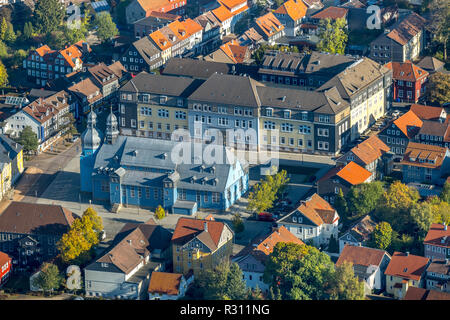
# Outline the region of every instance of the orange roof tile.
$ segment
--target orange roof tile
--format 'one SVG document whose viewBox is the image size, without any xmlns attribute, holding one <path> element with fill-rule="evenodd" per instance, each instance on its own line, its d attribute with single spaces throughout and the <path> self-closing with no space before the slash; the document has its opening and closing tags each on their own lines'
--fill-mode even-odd
<svg viewBox="0 0 450 320">
<path fill-rule="evenodd" d="M 235 16 L 249 9 L 249 7 L 250 6 L 246 5 L 244 6 L 239 9 L 232 12 L 233 16 Z"/>
<path fill-rule="evenodd" d="M 148 291 L 149 293 L 156 294 L 178 295 L 181 281 L 183 274 L 174 273 L 160 272 L 153 271 L 151 275 Z"/>
<path fill-rule="evenodd" d="M 36 52 L 41 56 L 43 56 L 47 54 L 48 53 L 55 52 L 55 50 L 51 50 L 47 45 L 44 45 L 36 49 Z"/>
<path fill-rule="evenodd" d="M 256 19 L 256 23 L 267 36 L 270 37 L 284 29 L 284 27 L 281 23 L 275 16 L 272 12 L 270 12 Z"/>
<path fill-rule="evenodd" d="M 275 246 L 278 242 L 295 243 L 300 245 L 304 245 L 304 243 L 289 231 L 283 226 L 276 229 L 267 237 L 263 240 L 261 242 L 255 249 L 262 252 L 266 255 L 270 255 L 272 253 Z"/>
<path fill-rule="evenodd" d="M 419 119 L 415 113 L 410 110 L 411 111 L 409 111 L 398 118 L 393 122 L 397 127 L 400 130 L 409 138 L 411 138 L 415 135 L 417 130 L 411 130 L 412 127 L 418 127 L 420 128 L 423 124 L 422 120 Z"/>
<path fill-rule="evenodd" d="M 286 14 L 290 16 L 292 20 L 298 20 L 302 18 L 306 15 L 307 8 L 305 4 L 303 2 L 299 1 L 297 2 L 293 0 L 289 0 L 284 3 L 277 9 L 273 12 L 280 14 Z"/>
<path fill-rule="evenodd" d="M 340 266 L 344 262 L 350 262 L 354 265 L 359 265 L 367 267 L 371 265 L 380 266 L 380 265 L 385 254 L 387 254 L 386 251 L 367 247 L 349 245 L 347 244 L 344 248 L 339 257 L 336 263 L 336 266 Z"/>
<path fill-rule="evenodd" d="M 409 279 L 419 281 L 424 273 L 430 259 L 424 257 L 398 252 L 394 252 L 391 260 L 388 266 L 385 271 L 385 275 L 395 276 Z"/>
<path fill-rule="evenodd" d="M 349 9 L 330 6 L 319 12 L 310 17 L 316 19 L 328 19 L 326 18 L 333 19 L 344 18 L 347 16 L 348 10 Z"/>
<path fill-rule="evenodd" d="M 335 222 L 335 209 L 325 200 L 316 193 L 308 199 L 301 204 L 296 210 L 300 212 L 306 217 L 318 226 L 319 226 L 325 223 L 327 224 L 331 224 Z"/>
<path fill-rule="evenodd" d="M 223 222 L 220 222 L 211 220 L 207 220 L 188 218 L 180 218 L 177 223 L 172 238 L 172 242 L 179 243 L 184 243 L 198 236 L 202 233 L 205 232 L 209 234 L 213 242 L 216 247 L 218 246 L 220 237 L 225 226 Z M 206 223 L 208 231 L 205 231 L 205 223 Z"/>
<path fill-rule="evenodd" d="M 234 63 L 242 63 L 245 61 L 246 55 L 248 48 L 247 46 L 241 46 L 236 40 L 232 40 L 222 45 L 220 48 Z"/>
<path fill-rule="evenodd" d="M 7 254 L 0 251 L 0 267 L 4 266 L 7 263 L 5 262 L 9 262 L 12 258 Z"/>
<path fill-rule="evenodd" d="M 353 148 L 352 147 L 351 152 L 364 162 L 366 165 L 371 163 L 380 157 L 391 149 L 380 139 L 379 139 L 377 135 L 373 135 Z"/>
<path fill-rule="evenodd" d="M 178 39 L 180 41 L 185 39 L 189 37 L 190 35 L 187 31 L 185 26 L 178 20 L 176 20 L 172 22 L 166 26 L 173 32 Z"/>
<path fill-rule="evenodd" d="M 393 79 L 398 80 L 409 81 L 413 82 L 428 76 L 428 72 L 409 61 L 403 62 L 405 63 L 399 62 L 388 62 L 385 66 L 393 71 Z"/>
<path fill-rule="evenodd" d="M 202 30 L 203 29 L 201 25 L 193 20 L 189 18 L 182 22 L 182 24 L 184 27 L 186 31 L 190 36 Z"/>
<path fill-rule="evenodd" d="M 372 175 L 372 173 L 355 163 L 356 162 L 351 161 L 343 168 L 339 171 L 336 175 L 353 185 L 355 185 L 363 183 Z"/>
<path fill-rule="evenodd" d="M 387 34 L 387 37 L 397 42 L 402 45 L 404 45 L 414 36 L 422 29 L 426 21 L 423 17 L 414 12 L 413 12 L 402 20 L 392 31 Z"/>
<path fill-rule="evenodd" d="M 433 244 L 433 245 L 450 246 L 450 229 L 447 225 L 447 230 L 445 230 L 444 224 L 440 224 L 434 223 L 430 226 L 430 228 L 424 240 L 424 243 Z M 442 240 L 445 236 L 445 243 L 441 243 L 441 238 Z"/>
<path fill-rule="evenodd" d="M 402 160 L 400 163 L 405 165 L 409 165 L 417 167 L 431 168 L 432 169 L 440 168 L 445 158 L 446 154 L 447 148 L 438 146 L 419 143 L 409 142 L 408 144 Z"/>
<path fill-rule="evenodd" d="M 211 11 L 221 23 L 233 17 L 233 15 L 225 6 L 221 5 L 221 6 Z"/>
<path fill-rule="evenodd" d="M 231 9 L 244 3 L 245 3 L 247 4 L 247 0 L 219 0 L 218 2 L 226 7 L 231 11 Z"/>
<path fill-rule="evenodd" d="M 168 39 L 164 36 L 160 30 L 157 30 L 152 33 L 149 36 L 153 41 L 158 48 L 163 51 L 171 47 L 171 45 Z"/>
</svg>

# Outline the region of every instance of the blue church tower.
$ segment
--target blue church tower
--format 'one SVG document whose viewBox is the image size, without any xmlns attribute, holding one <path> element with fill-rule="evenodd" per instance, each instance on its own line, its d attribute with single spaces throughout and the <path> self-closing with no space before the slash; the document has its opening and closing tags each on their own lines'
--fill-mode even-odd
<svg viewBox="0 0 450 320">
<path fill-rule="evenodd" d="M 81 136 L 82 150 L 80 157 L 80 188 L 81 192 L 87 192 L 92 193 L 92 173 L 95 161 L 96 153 L 100 146 L 102 141 L 101 133 L 95 128 L 97 116 L 91 108 L 91 112 L 88 114 L 87 121 L 87 127 Z"/>
</svg>

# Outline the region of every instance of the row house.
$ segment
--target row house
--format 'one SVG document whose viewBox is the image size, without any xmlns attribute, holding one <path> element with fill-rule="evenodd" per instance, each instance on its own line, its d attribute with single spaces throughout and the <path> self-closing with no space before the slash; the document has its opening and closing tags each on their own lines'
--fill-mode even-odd
<svg viewBox="0 0 450 320">
<path fill-rule="evenodd" d="M 74 98 L 67 91 L 61 91 L 46 98 L 39 98 L 35 100 L 16 113 L 5 120 L 4 132 L 12 137 L 18 137 L 25 127 L 30 126 L 33 131 L 36 135 L 39 142 L 38 151 L 42 151 L 50 145 L 59 137 L 64 133 L 69 120 L 68 115 L 76 103 Z"/>
<path fill-rule="evenodd" d="M 193 20 L 203 28 L 202 41 L 199 45 L 198 54 L 204 55 L 218 48 L 221 44 L 221 23 L 215 15 L 210 11 L 208 11 L 197 17 Z"/>
<path fill-rule="evenodd" d="M 169 13 L 175 15 L 183 15 L 185 12 L 184 6 L 186 5 L 186 0 L 163 0 L 159 1 L 147 0 L 132 0 L 128 5 L 125 10 L 125 15 L 127 24 L 132 24 L 140 20 L 155 14 L 155 12 L 160 13 Z"/>
<path fill-rule="evenodd" d="M 414 142 L 430 145 L 438 146 L 442 147 L 449 148 L 450 144 L 450 123 L 446 123 L 440 122 L 435 121 L 423 120 L 423 123 L 418 133 L 414 138 Z"/>
<path fill-rule="evenodd" d="M 143 71 L 150 72 L 161 67 L 164 63 L 162 56 L 163 51 L 160 50 L 159 46 L 155 45 L 150 36 L 146 36 L 132 43 L 128 49 L 124 53 L 120 61 L 123 65 L 125 69 L 132 73 L 138 73 Z"/>
<path fill-rule="evenodd" d="M 389 28 L 386 28 L 384 33 L 370 43 L 370 53 L 369 57 L 375 61 L 384 64 L 390 61 L 400 62 L 413 61 L 417 59 L 422 52 L 425 45 L 425 30 L 426 20 L 415 12 L 411 12 L 410 14 L 400 21 Z"/>
<path fill-rule="evenodd" d="M 197 276 L 206 270 L 211 270 L 229 260 L 232 252 L 234 234 L 231 228 L 225 223 L 219 221 L 189 218 L 178 218 L 171 241 L 173 258 L 173 271 L 185 275 L 192 273 Z"/>
<path fill-rule="evenodd" d="M 50 205 L 20 202 L 12 201 L 0 217 L 0 249 L 12 257 L 14 269 L 30 268 L 34 269 L 40 266 L 42 262 L 47 261 L 57 256 L 58 252 L 57 243 L 61 238 L 63 234 L 67 232 L 77 216 L 70 211 L 58 205 Z"/>
<path fill-rule="evenodd" d="M 450 294 L 450 261 L 447 257 L 445 260 L 440 260 L 432 261 L 428 267 L 426 271 L 426 289 L 439 291 L 448 293 Z"/>
<path fill-rule="evenodd" d="M 390 151 L 390 149 L 377 135 L 373 135 L 359 144 L 354 147 L 349 151 L 336 160 L 336 164 L 343 164 L 345 165 L 352 161 L 368 170 L 375 176 L 377 175 L 377 171 L 381 173 L 387 171 L 383 168 L 385 164 L 382 160 L 383 155 Z"/>
<path fill-rule="evenodd" d="M 249 9 L 248 1 L 246 0 L 218 0 L 218 3 L 220 3 L 220 5 L 225 7 L 233 16 L 232 20 L 231 21 L 231 30 L 233 33 L 234 26 L 244 15 L 248 13 Z"/>
<path fill-rule="evenodd" d="M 411 300 L 415 301 L 422 300 L 429 300 L 433 301 L 438 300 L 450 300 L 450 293 L 448 293 L 436 290 L 430 289 L 419 288 L 413 287 L 409 287 L 409 288 L 403 300 Z"/>
<path fill-rule="evenodd" d="M 254 27 L 257 32 L 261 34 L 261 35 L 265 41 L 272 45 L 275 44 L 276 40 L 280 38 L 285 34 L 284 31 L 285 27 L 275 16 L 272 12 L 268 13 L 255 19 L 255 27 Z"/>
<path fill-rule="evenodd" d="M 302 22 L 306 15 L 307 7 L 301 0 L 288 0 L 273 12 L 276 18 L 283 24 L 284 28 L 284 32 L 286 36 L 294 37 L 298 35 Z"/>
<path fill-rule="evenodd" d="M 426 236 L 424 240 L 424 256 L 432 260 L 433 261 L 450 259 L 450 231 L 447 225 L 443 224 L 433 223 L 430 227 Z"/>
<path fill-rule="evenodd" d="M 347 23 L 348 14 L 349 10 L 346 8 L 340 7 L 330 6 L 310 16 L 308 20 L 314 24 L 319 25 L 321 20 L 322 21 L 328 19 L 332 21 L 332 22 L 338 19 L 345 19 L 346 23 Z"/>
<path fill-rule="evenodd" d="M 276 222 L 278 226 L 283 226 L 303 242 L 312 242 L 315 247 L 328 247 L 331 238 L 338 239 L 338 232 L 339 216 L 336 210 L 325 200 L 316 193 L 304 201 L 302 201 L 300 206 L 292 212 L 281 218 Z"/>
<path fill-rule="evenodd" d="M 270 233 L 254 238 L 249 245 L 245 247 L 238 253 L 232 257 L 232 261 L 237 263 L 243 274 L 243 279 L 245 282 L 247 287 L 254 289 L 258 288 L 267 293 L 269 289 L 269 285 L 263 281 L 263 276 L 266 264 L 277 243 L 283 242 L 284 243 L 292 243 L 300 245 L 304 245 L 304 242 L 299 239 L 287 229 L 283 226 L 272 228 Z"/>
<path fill-rule="evenodd" d="M 112 299 L 146 300 L 150 277 L 153 271 L 164 270 L 169 263 L 171 256 L 170 240 L 172 236 L 171 232 L 156 223 L 151 219 L 144 223 L 128 223 L 121 229 L 112 242 L 112 244 L 101 256 L 84 268 L 84 286 L 87 297 L 102 297 Z"/>
<path fill-rule="evenodd" d="M 346 68 L 358 60 L 354 57 L 345 55 L 332 55 L 325 53 L 314 52 L 308 53 L 298 53 L 275 51 L 270 50 L 265 52 L 263 59 L 258 71 L 258 79 L 261 81 L 295 86 L 305 90 L 310 90 L 318 88 L 334 76 L 345 70 Z"/>
<path fill-rule="evenodd" d="M 153 11 L 146 17 L 138 20 L 133 23 L 134 30 L 134 34 L 137 40 L 145 37 L 149 34 L 168 25 L 170 23 L 181 19 L 181 16 L 161 12 Z"/>
<path fill-rule="evenodd" d="M 23 62 L 23 67 L 27 72 L 28 80 L 33 82 L 38 85 L 44 87 L 48 81 L 62 77 L 73 72 L 76 72 L 82 69 L 83 64 L 83 60 L 91 51 L 89 45 L 85 42 L 80 41 L 75 44 L 58 51 L 59 50 L 52 50 L 46 45 L 40 47 L 31 52 L 27 58 Z"/>
<path fill-rule="evenodd" d="M 335 88 L 322 92 L 297 90 L 297 89 L 261 86 L 256 89 L 261 103 L 259 121 L 259 131 L 260 149 L 281 151 L 332 154 L 337 154 L 342 146 L 342 141 L 347 141 L 350 131 L 349 106 L 340 96 Z"/>
<path fill-rule="evenodd" d="M 252 51 L 258 48 L 260 44 L 264 42 L 263 36 L 256 31 L 254 27 L 252 27 L 244 32 L 243 34 L 239 36 L 237 40 L 241 45 L 246 46 Z"/>
<path fill-rule="evenodd" d="M 414 112 L 422 121 L 426 120 L 439 122 L 443 123 L 446 122 L 447 117 L 447 113 L 444 107 L 438 107 L 415 104 L 411 104 L 410 110 Z"/>
<path fill-rule="evenodd" d="M 342 266 L 344 262 L 351 263 L 352 265 L 355 276 L 364 283 L 365 291 L 370 294 L 373 290 L 384 290 L 386 284 L 385 271 L 391 260 L 391 256 L 384 250 L 360 246 L 347 245 L 342 250 L 336 263 L 337 267 Z"/>
<path fill-rule="evenodd" d="M 8 192 L 14 185 L 21 176 L 24 170 L 23 159 L 23 146 L 12 140 L 5 135 L 0 134 L 0 199 L 7 195 Z"/>
<path fill-rule="evenodd" d="M 341 189 L 344 196 L 347 194 L 351 187 L 364 183 L 372 182 L 375 176 L 369 171 L 352 161 L 345 165 L 338 165 L 330 170 L 321 178 L 317 182 L 317 193 L 327 201 L 333 204 Z"/>
<path fill-rule="evenodd" d="M 12 273 L 12 259 L 9 255 L 5 253 L 0 251 L 0 288 L 7 282 Z"/>
<path fill-rule="evenodd" d="M 403 156 L 404 153 L 409 142 L 416 136 L 423 124 L 423 122 L 413 111 L 409 111 L 404 114 L 396 119 L 390 122 L 385 128 L 380 131 L 378 135 L 385 144 L 390 147 L 391 151 L 398 156 Z"/>
<path fill-rule="evenodd" d="M 321 91 L 336 87 L 339 92 L 340 96 L 350 104 L 350 124 L 351 130 L 350 141 L 354 141 L 368 128 L 384 115 L 388 108 L 391 95 L 392 71 L 368 58 L 362 58 L 354 63 L 322 85 L 317 91 Z M 344 140 L 341 145 L 345 144 Z"/>
<path fill-rule="evenodd" d="M 221 25 L 220 34 L 221 32 L 221 38 L 231 33 L 232 32 L 232 28 L 233 14 L 224 6 L 222 5 L 217 8 L 216 8 L 210 11 L 220 23 Z"/>
<path fill-rule="evenodd" d="M 430 262 L 428 258 L 410 254 L 409 252 L 404 253 L 400 252 L 394 252 L 392 256 L 389 264 L 385 271 L 386 281 L 386 292 L 390 295 L 397 299 L 403 299 L 408 291 L 409 287 L 425 288 L 426 270 Z"/>
<path fill-rule="evenodd" d="M 183 77 L 175 77 L 160 75 L 149 74 L 145 72 L 141 72 L 132 79 L 120 89 L 119 118 L 119 126 L 122 134 L 131 135 L 170 140 L 172 132 L 178 129 L 183 129 L 188 130 L 188 103 L 187 98 L 194 89 L 200 85 L 201 81 Z"/>
<path fill-rule="evenodd" d="M 75 98 L 77 102 L 78 110 L 78 115 L 85 115 L 92 109 L 97 109 L 102 103 L 104 99 L 100 85 L 98 87 L 91 78 L 86 78 L 71 86 L 67 89 Z"/>
<path fill-rule="evenodd" d="M 392 70 L 392 76 L 393 82 L 392 95 L 393 101 L 399 102 L 416 103 L 424 96 L 426 83 L 429 74 L 427 72 L 410 61 L 403 62 L 389 62 L 384 66 Z"/>
</svg>

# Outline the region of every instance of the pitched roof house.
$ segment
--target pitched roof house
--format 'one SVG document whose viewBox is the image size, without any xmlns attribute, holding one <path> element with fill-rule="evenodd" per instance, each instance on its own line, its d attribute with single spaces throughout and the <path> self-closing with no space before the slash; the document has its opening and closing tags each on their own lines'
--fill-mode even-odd
<svg viewBox="0 0 450 320">
<path fill-rule="evenodd" d="M 441 224 L 433 223 L 430 228 L 424 240 L 424 256 L 433 260 L 444 260 L 450 258 L 450 230 L 447 225 Z"/>
<path fill-rule="evenodd" d="M 300 0 L 288 0 L 282 4 L 282 5 L 273 12 L 280 22 L 284 25 L 285 29 L 285 36 L 296 36 L 300 28 L 301 23 L 303 19 L 306 15 L 307 7 L 305 3 Z"/>
<path fill-rule="evenodd" d="M 284 226 L 298 238 L 303 241 L 313 241 L 314 246 L 327 246 L 332 236 L 337 240 L 339 216 L 336 210 L 325 200 L 316 193 L 304 201 L 292 212 L 277 220 L 277 225 Z"/>
<path fill-rule="evenodd" d="M 220 46 L 220 48 L 214 52 L 204 57 L 204 60 L 209 61 L 228 63 L 235 64 L 240 63 L 240 64 L 244 63 L 249 62 L 250 58 L 250 52 L 248 47 L 240 45 L 236 40 L 232 40 Z"/>
<path fill-rule="evenodd" d="M 232 261 L 237 263 L 243 272 L 243 278 L 245 281 L 247 286 L 253 289 L 257 287 L 264 291 L 268 291 L 269 287 L 262 279 L 265 267 L 265 264 L 269 256 L 273 251 L 276 244 L 280 242 L 289 243 L 293 243 L 303 245 L 304 243 L 293 234 L 287 230 L 284 226 L 279 226 L 281 227 L 273 228 L 271 233 L 259 236 L 252 240 L 250 244 L 240 251 L 239 253 L 232 257 Z"/>
<path fill-rule="evenodd" d="M 408 60 L 404 62 L 389 62 L 384 66 L 392 70 L 393 84 L 393 100 L 399 102 L 410 102 L 417 103 L 418 101 L 423 95 L 425 91 L 425 86 L 429 73 Z"/>
<path fill-rule="evenodd" d="M 150 281 L 148 289 L 148 300 L 176 300 L 184 296 L 190 284 L 193 282 L 194 278 L 193 274 L 189 274 L 186 278 L 182 274 L 174 273 L 163 272 L 153 271 L 151 275 Z"/>
<path fill-rule="evenodd" d="M 380 290 L 385 288 L 385 278 L 384 273 L 391 259 L 391 257 L 386 251 L 367 247 L 349 245 L 347 244 L 341 253 L 336 263 L 336 266 L 340 266 L 345 262 L 352 263 L 354 272 L 360 281 L 364 281 L 365 285 L 368 290 Z"/>
<path fill-rule="evenodd" d="M 371 235 L 373 232 L 377 224 L 368 214 L 353 224 L 349 229 L 349 230 L 342 234 L 339 238 L 339 252 L 343 252 L 342 251 L 346 245 L 359 246 L 366 244 L 370 239 Z"/>
<path fill-rule="evenodd" d="M 436 290 L 425 289 L 423 288 L 409 287 L 403 300 L 450 300 L 450 293 L 441 292 Z"/>
<path fill-rule="evenodd" d="M 450 295 L 450 259 L 446 258 L 445 260 L 435 260 L 431 262 L 426 271 L 427 275 L 426 276 L 426 288 L 449 293 Z"/>
<path fill-rule="evenodd" d="M 430 74 L 432 74 L 443 70 L 445 63 L 439 60 L 434 57 L 428 56 L 426 56 L 420 60 L 417 64 L 417 66 L 425 70 L 426 71 Z"/>
<path fill-rule="evenodd" d="M 170 258 L 170 246 L 171 232 L 157 224 L 151 219 L 144 223 L 137 224 L 131 223 L 126 224 L 119 232 L 113 241 L 112 245 L 96 260 L 84 269 L 85 277 L 86 296 L 100 296 L 110 298 L 141 299 L 146 299 L 149 279 L 151 272 L 157 270 L 164 269 L 165 264 Z"/>
<path fill-rule="evenodd" d="M 264 40 L 272 44 L 276 42 L 274 41 L 284 35 L 284 27 L 282 23 L 278 20 L 272 12 L 268 13 L 255 19 L 256 26 L 255 24 L 255 30 L 260 33 Z"/>
<path fill-rule="evenodd" d="M 425 284 L 425 272 L 430 260 L 427 258 L 407 253 L 395 252 L 393 253 L 390 263 L 385 271 L 386 279 L 386 292 L 401 300 L 405 295 L 409 287 L 416 287 L 423 288 Z"/>
<path fill-rule="evenodd" d="M 234 234 L 228 225 L 222 222 L 211 220 L 205 220 L 189 218 L 180 218 L 177 223 L 171 240 L 173 256 L 173 270 L 187 275 L 191 270 L 195 275 L 204 270 L 212 270 L 230 256 L 232 251 L 232 241 Z"/>
<path fill-rule="evenodd" d="M 311 19 L 317 23 L 321 20 L 324 19 L 329 19 L 333 20 L 340 19 L 340 18 L 347 19 L 348 11 L 350 11 L 346 8 L 331 6 L 330 6 L 316 13 L 310 17 Z"/>
<path fill-rule="evenodd" d="M 433 121 L 446 122 L 447 117 L 447 113 L 444 107 L 439 107 L 422 105 L 418 104 L 412 104 L 410 108 L 410 111 L 414 112 L 420 120 L 429 120 Z"/>
</svg>

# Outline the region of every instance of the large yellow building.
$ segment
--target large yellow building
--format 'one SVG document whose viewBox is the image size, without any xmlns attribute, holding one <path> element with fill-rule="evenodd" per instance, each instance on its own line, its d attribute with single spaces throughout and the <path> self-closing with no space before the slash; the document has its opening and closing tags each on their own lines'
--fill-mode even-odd
<svg viewBox="0 0 450 320">
<path fill-rule="evenodd" d="M 180 218 L 177 223 L 172 239 L 173 268 L 173 272 L 187 274 L 192 270 L 195 276 L 206 270 L 211 270 L 220 264 L 228 260 L 232 253 L 233 238 L 234 234 L 228 225 L 224 223 L 211 220 L 207 220 L 190 218 Z"/>
<path fill-rule="evenodd" d="M 1 171 L 0 182 L 0 192 L 1 198 L 3 198 L 20 176 L 24 170 L 23 159 L 23 147 L 19 144 L 10 139 L 4 135 L 0 135 L 0 167 Z"/>
</svg>

